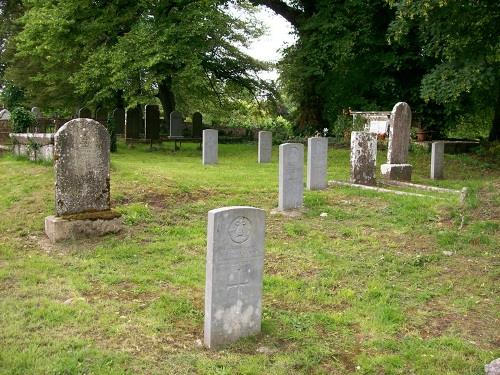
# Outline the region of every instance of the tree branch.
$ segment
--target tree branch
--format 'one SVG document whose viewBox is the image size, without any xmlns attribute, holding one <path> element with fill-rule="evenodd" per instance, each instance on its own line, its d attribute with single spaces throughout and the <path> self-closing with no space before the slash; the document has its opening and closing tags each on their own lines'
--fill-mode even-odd
<svg viewBox="0 0 500 375">
<path fill-rule="evenodd" d="M 299 19 L 303 13 L 299 10 L 288 5 L 282 0 L 249 0 L 254 5 L 262 5 L 267 7 L 272 10 L 276 13 L 280 15 L 293 25 L 293 26 L 298 27 Z"/>
</svg>

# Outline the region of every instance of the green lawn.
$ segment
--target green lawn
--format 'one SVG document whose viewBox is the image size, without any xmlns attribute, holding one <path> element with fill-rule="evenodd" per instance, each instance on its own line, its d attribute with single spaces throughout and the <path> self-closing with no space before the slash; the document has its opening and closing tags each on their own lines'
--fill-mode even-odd
<svg viewBox="0 0 500 375">
<path fill-rule="evenodd" d="M 153 152 L 141 145 L 130 151 L 122 145 L 112 157 L 112 205 L 123 214 L 125 229 L 120 235 L 51 246 L 43 232 L 44 217 L 54 213 L 54 177 L 51 165 L 35 164 L 6 155 L 0 158 L 0 374 L 441 374 L 484 374 L 483 365 L 500 356 L 499 301 L 500 169 L 469 155 L 446 155 L 446 181 L 435 182 L 428 179 L 430 154 L 416 151 L 411 153 L 415 182 L 453 188 L 470 187 L 471 194 L 462 208 L 456 195 L 432 193 L 444 199 L 398 196 L 335 186 L 323 192 L 306 192 L 302 218 L 292 218 L 269 214 L 277 205 L 278 174 L 277 147 L 273 151 L 273 163 L 258 166 L 256 145 L 220 145 L 218 166 L 202 167 L 200 152 L 194 144 L 186 144 L 175 154 L 170 143 Z M 251 205 L 267 210 L 262 335 L 241 341 L 220 351 L 208 351 L 198 345 L 203 336 L 203 317 L 207 211 L 229 205 Z M 329 149 L 329 179 L 348 179 L 349 153 L 348 149 Z M 378 166 L 386 156 L 380 150 Z"/>
</svg>

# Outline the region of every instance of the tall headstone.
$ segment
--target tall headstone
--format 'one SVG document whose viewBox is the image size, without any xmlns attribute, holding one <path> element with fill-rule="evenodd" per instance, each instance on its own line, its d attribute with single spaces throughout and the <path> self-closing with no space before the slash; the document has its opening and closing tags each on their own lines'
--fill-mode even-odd
<svg viewBox="0 0 500 375">
<path fill-rule="evenodd" d="M 183 137 L 184 123 L 183 114 L 177 111 L 174 111 L 170 113 L 170 137 Z"/>
<path fill-rule="evenodd" d="M 286 143 L 279 146 L 279 199 L 278 210 L 283 211 L 300 208 L 303 204 L 304 155 L 304 145 L 297 143 Z"/>
<path fill-rule="evenodd" d="M 203 118 L 201 113 L 199 112 L 195 112 L 192 117 L 192 137 L 195 138 L 200 138 L 202 137 L 203 125 Z"/>
<path fill-rule="evenodd" d="M 118 108 L 114 109 L 111 115 L 114 122 L 115 128 L 117 134 L 124 135 L 125 133 L 125 110 L 122 108 Z"/>
<path fill-rule="evenodd" d="M 312 190 L 319 190 L 326 189 L 328 184 L 327 179 L 327 169 L 328 147 L 328 138 L 324 137 L 314 137 L 308 139 L 307 169 L 307 189 Z"/>
<path fill-rule="evenodd" d="M 408 162 L 408 152 L 410 140 L 410 131 L 412 115 L 410 107 L 406 102 L 398 102 L 394 107 L 391 113 L 390 122 L 389 138 L 387 158 L 387 163 L 381 165 L 381 171 L 384 178 L 394 180 L 407 181 L 411 181 L 412 166 Z"/>
<path fill-rule="evenodd" d="M 262 305 L 262 293 L 264 258 L 265 214 L 264 210 L 251 207 L 227 207 L 209 211 L 208 216 L 205 301 L 204 344 L 210 348 L 214 348 L 231 343 L 243 337 L 260 333 L 261 327 Z"/>
<path fill-rule="evenodd" d="M 145 126 L 145 138 L 152 140 L 160 140 L 160 110 L 158 105 L 145 105 L 145 114 L 144 118 Z"/>
<path fill-rule="evenodd" d="M 32 114 L 34 115 L 36 119 L 39 119 L 43 117 L 43 115 L 40 109 L 41 108 L 35 107 L 34 106 L 31 110 Z"/>
<path fill-rule="evenodd" d="M 214 129 L 204 129 L 202 135 L 203 133 L 202 146 L 202 161 L 203 165 L 216 164 L 218 161 L 218 131 Z"/>
<path fill-rule="evenodd" d="M 350 179 L 352 183 L 366 185 L 375 185 L 376 181 L 375 177 L 376 165 L 377 141 L 377 133 L 359 132 L 351 132 L 351 150 L 350 161 L 351 165 L 350 172 Z"/>
<path fill-rule="evenodd" d="M 268 131 L 259 131 L 258 136 L 258 163 L 266 163 L 271 162 L 272 154 L 272 132 Z"/>
<path fill-rule="evenodd" d="M 431 164 L 431 179 L 444 179 L 444 148 L 445 144 L 441 141 L 432 143 Z"/>
<path fill-rule="evenodd" d="M 83 107 L 79 109 L 77 118 L 92 118 L 92 113 L 90 109 L 86 107 Z"/>
<path fill-rule="evenodd" d="M 53 242 L 65 239 L 99 235 L 119 231 L 121 227 L 118 219 L 119 215 L 110 210 L 110 177 L 109 172 L 110 150 L 110 137 L 104 126 L 94 120 L 85 118 L 80 118 L 69 121 L 59 129 L 55 135 L 54 155 L 56 180 L 55 189 L 56 216 L 46 217 L 45 224 L 46 233 Z"/>
<path fill-rule="evenodd" d="M 125 133 L 127 139 L 140 139 L 140 134 L 142 123 L 142 114 L 140 106 L 137 106 L 128 110 L 127 109 L 126 120 L 126 126 Z"/>
</svg>

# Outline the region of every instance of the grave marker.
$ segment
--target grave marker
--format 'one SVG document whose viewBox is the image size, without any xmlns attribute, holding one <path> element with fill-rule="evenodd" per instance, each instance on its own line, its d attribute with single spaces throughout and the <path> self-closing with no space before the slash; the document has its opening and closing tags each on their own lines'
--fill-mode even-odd
<svg viewBox="0 0 500 375">
<path fill-rule="evenodd" d="M 377 133 L 359 132 L 351 132 L 351 153 L 350 160 L 351 164 L 350 173 L 350 178 L 352 183 L 366 185 L 375 185 L 376 180 L 375 177 L 376 164 L 377 142 Z"/>
<path fill-rule="evenodd" d="M 144 118 L 145 128 L 145 138 L 152 140 L 160 140 L 160 110 L 158 105 L 145 105 L 145 114 Z"/>
<path fill-rule="evenodd" d="M 328 147 L 328 138 L 324 137 L 313 137 L 308 139 L 307 171 L 307 189 L 312 190 L 319 190 L 326 189 L 328 184 L 327 179 L 327 169 Z"/>
<path fill-rule="evenodd" d="M 431 167 L 431 179 L 444 179 L 444 142 L 440 141 L 441 142 L 432 142 Z"/>
<path fill-rule="evenodd" d="M 181 113 L 177 111 L 174 111 L 170 113 L 170 137 L 183 137 L 184 122 L 182 113 Z"/>
<path fill-rule="evenodd" d="M 139 139 L 140 135 L 140 130 L 142 126 L 142 114 L 140 106 L 135 106 L 137 107 L 127 110 L 126 119 L 126 124 L 125 131 L 127 139 Z"/>
<path fill-rule="evenodd" d="M 283 211 L 300 208 L 303 204 L 303 176 L 304 154 L 304 145 L 297 143 L 286 143 L 279 146 L 279 199 L 278 210 Z"/>
<path fill-rule="evenodd" d="M 195 138 L 200 138 L 202 137 L 203 125 L 203 118 L 201 113 L 199 112 L 195 112 L 192 117 L 192 137 Z"/>
<path fill-rule="evenodd" d="M 125 110 L 122 108 L 118 108 L 114 109 L 111 116 L 115 126 L 115 130 L 117 134 L 124 135 L 125 133 Z"/>
<path fill-rule="evenodd" d="M 37 119 L 43 118 L 43 115 L 40 109 L 41 108 L 35 107 L 34 106 L 31 110 L 32 113 L 35 117 Z"/>
<path fill-rule="evenodd" d="M 202 161 L 203 165 L 216 164 L 218 161 L 218 131 L 213 129 L 203 129 L 202 150 Z"/>
<path fill-rule="evenodd" d="M 271 162 L 272 154 L 272 132 L 268 131 L 259 131 L 258 136 L 258 163 L 266 163 Z"/>
</svg>

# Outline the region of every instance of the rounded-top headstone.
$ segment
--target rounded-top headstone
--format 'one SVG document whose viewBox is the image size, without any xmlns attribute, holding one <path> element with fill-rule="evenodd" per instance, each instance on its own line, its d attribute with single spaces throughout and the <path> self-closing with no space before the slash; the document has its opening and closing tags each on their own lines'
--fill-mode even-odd
<svg viewBox="0 0 500 375">
<path fill-rule="evenodd" d="M 95 120 L 82 118 L 69 121 L 60 128 L 55 135 L 54 151 L 56 180 L 55 199 L 57 216 L 62 216 L 87 212 L 105 211 L 110 209 L 109 151 L 110 147 L 110 137 L 105 127 Z"/>
<path fill-rule="evenodd" d="M 33 107 L 31 110 L 31 111 L 37 120 L 38 119 L 43 117 L 43 115 L 41 111 L 40 108 L 36 107 Z"/>
<path fill-rule="evenodd" d="M 387 162 L 390 164 L 405 164 L 408 160 L 408 151 L 410 140 L 410 131 L 412 115 L 410 106 L 404 102 L 398 102 L 392 109 L 390 121 L 390 131 L 388 147 L 388 157 Z"/>
</svg>

